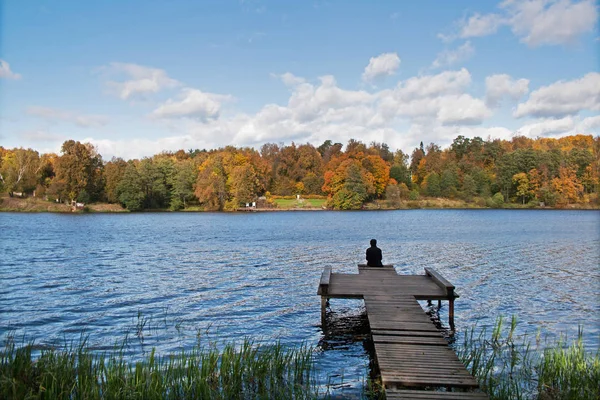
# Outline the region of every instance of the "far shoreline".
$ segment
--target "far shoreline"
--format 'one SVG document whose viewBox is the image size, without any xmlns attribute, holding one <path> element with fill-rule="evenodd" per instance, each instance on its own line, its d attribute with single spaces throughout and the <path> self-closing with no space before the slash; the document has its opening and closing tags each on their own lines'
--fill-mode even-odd
<svg viewBox="0 0 600 400">
<path fill-rule="evenodd" d="M 544 207 L 509 203 L 499 207 L 482 206 L 474 203 L 468 203 L 462 200 L 453 200 L 442 198 L 424 198 L 417 200 L 401 201 L 395 208 L 383 201 L 368 202 L 361 209 L 349 210 L 336 210 L 320 207 L 313 207 L 251 208 L 241 207 L 234 211 L 205 210 L 198 207 L 191 207 L 187 209 L 176 210 L 164 209 L 147 209 L 139 211 L 129 211 L 118 204 L 102 203 L 95 203 L 87 205 L 83 210 L 73 210 L 71 206 L 60 203 L 54 203 L 43 200 L 31 198 L 12 198 L 2 197 L 0 201 L 0 212 L 7 213 L 13 212 L 18 213 L 48 213 L 71 214 L 119 214 L 123 213 L 130 214 L 155 213 L 229 213 L 233 214 L 254 213 L 289 212 L 299 212 L 348 211 L 354 212 L 359 211 L 386 211 L 409 210 L 554 210 L 558 211 L 565 210 L 599 211 L 600 206 L 589 204 L 572 204 L 561 207 Z"/>
</svg>

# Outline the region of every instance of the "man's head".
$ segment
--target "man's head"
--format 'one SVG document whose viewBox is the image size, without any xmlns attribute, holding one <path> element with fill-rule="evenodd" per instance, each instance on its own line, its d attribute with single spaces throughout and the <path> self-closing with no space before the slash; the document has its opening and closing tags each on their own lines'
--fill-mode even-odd
<svg viewBox="0 0 600 400">
<path fill-rule="evenodd" d="M 377 242 L 377 240 L 375 239 L 371 239 L 370 241 L 370 245 L 372 246 L 376 246 Z"/>
</svg>

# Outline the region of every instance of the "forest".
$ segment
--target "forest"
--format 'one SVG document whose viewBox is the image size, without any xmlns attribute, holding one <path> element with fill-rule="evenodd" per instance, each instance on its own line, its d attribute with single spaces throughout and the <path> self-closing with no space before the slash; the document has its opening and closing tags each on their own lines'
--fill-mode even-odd
<svg viewBox="0 0 600 400">
<path fill-rule="evenodd" d="M 574 135 L 556 139 L 516 136 L 509 140 L 458 137 L 445 149 L 433 143 L 415 148 L 410 155 L 400 150 L 392 151 L 387 144 L 374 142 L 366 144 L 352 138 L 345 145 L 327 140 L 318 147 L 308 144 L 265 144 L 259 149 L 229 146 L 210 150 L 195 149 L 166 152 L 142 159 L 126 160 L 114 158 L 106 162 L 92 144 L 71 140 L 64 141 L 59 154 L 48 153 L 40 154 L 32 149 L 0 147 L 0 190 L 10 196 L 33 196 L 53 202 L 117 203 L 132 211 L 159 209 L 179 210 L 192 208 L 210 211 L 233 211 L 260 198 L 268 202 L 279 196 L 327 197 L 326 208 L 338 210 L 360 209 L 372 202 L 384 203 L 388 208 L 399 208 L 403 202 L 429 198 L 459 199 L 483 207 L 501 207 L 510 205 L 564 207 L 571 204 L 590 204 L 597 208 L 600 171 L 600 136 Z"/>
</svg>

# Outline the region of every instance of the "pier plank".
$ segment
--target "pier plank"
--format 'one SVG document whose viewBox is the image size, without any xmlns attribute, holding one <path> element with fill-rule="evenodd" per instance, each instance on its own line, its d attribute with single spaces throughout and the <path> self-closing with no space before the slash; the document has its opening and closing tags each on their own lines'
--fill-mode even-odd
<svg viewBox="0 0 600 400">
<path fill-rule="evenodd" d="M 343 274 L 324 271 L 327 276 L 327 288 L 324 297 L 331 298 L 355 298 L 364 300 L 375 351 L 375 358 L 388 399 L 488 399 L 487 394 L 478 392 L 445 392 L 418 390 L 409 390 L 405 388 L 431 387 L 473 389 L 480 387 L 477 382 L 460 361 L 454 351 L 448 347 L 447 342 L 418 302 L 418 300 L 447 300 L 451 303 L 457 296 L 454 292 L 454 286 L 433 269 L 426 268 L 426 275 L 398 275 L 393 266 L 371 267 L 359 265 L 359 274 Z"/>
<path fill-rule="evenodd" d="M 446 392 L 442 391 L 410 390 L 386 389 L 386 396 L 387 400 L 484 400 L 489 398 L 485 393 L 477 392 Z"/>
</svg>

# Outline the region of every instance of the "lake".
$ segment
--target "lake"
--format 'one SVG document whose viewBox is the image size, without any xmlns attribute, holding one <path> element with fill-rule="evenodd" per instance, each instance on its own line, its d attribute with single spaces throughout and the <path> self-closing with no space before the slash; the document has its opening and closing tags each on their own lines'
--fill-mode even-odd
<svg viewBox="0 0 600 400">
<path fill-rule="evenodd" d="M 554 337 L 563 333 L 576 338 L 578 325 L 584 326 L 586 348 L 594 350 L 599 347 L 600 325 L 600 211 L 509 210 L 402 210 L 363 212 L 178 213 L 112 214 L 0 214 L 0 335 L 12 334 L 33 340 L 42 348 L 87 334 L 94 349 L 110 349 L 128 337 L 128 353 L 134 358 L 154 347 L 162 354 L 193 346 L 196 341 L 251 338 L 269 343 L 277 339 L 289 344 L 307 343 L 320 349 L 315 356 L 320 373 L 334 384 L 356 387 L 363 382 L 369 361 L 363 342 L 366 330 L 362 300 L 332 300 L 331 322 L 334 329 L 324 338 L 320 325 L 320 298 L 315 294 L 323 267 L 330 264 L 335 272 L 356 273 L 371 238 L 377 239 L 386 263 L 394 264 L 399 273 L 422 274 L 424 267 L 434 267 L 457 287 L 456 326 L 459 337 L 466 327 L 490 327 L 499 315 L 520 317 L 519 334 L 535 335 L 538 329 Z M 442 323 L 447 324 L 447 306 L 440 313 Z"/>
</svg>

